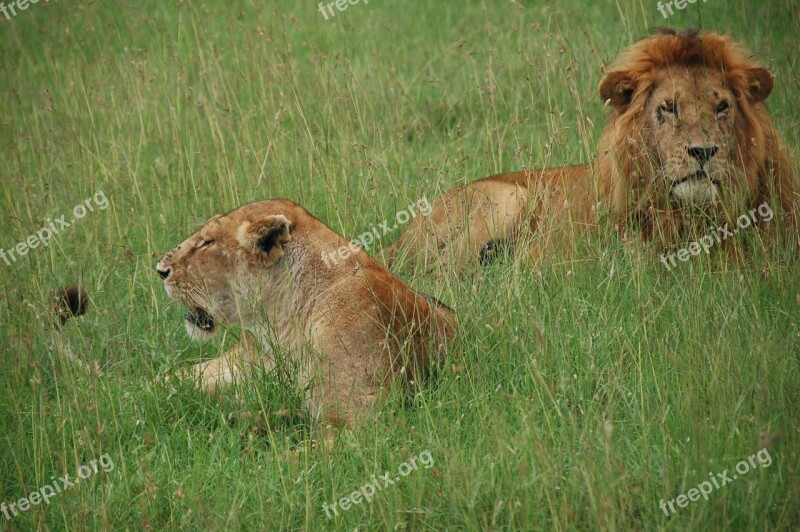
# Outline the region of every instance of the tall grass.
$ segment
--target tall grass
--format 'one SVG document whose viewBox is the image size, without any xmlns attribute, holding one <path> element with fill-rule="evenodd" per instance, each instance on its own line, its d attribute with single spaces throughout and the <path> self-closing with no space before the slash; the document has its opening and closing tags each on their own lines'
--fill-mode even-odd
<svg viewBox="0 0 800 532">
<path fill-rule="evenodd" d="M 284 197 L 299 202 L 342 235 L 352 239 L 417 199 L 495 172 L 589 161 L 606 112 L 596 90 L 603 70 L 620 50 L 658 25 L 730 31 L 771 67 L 778 81 L 768 104 L 790 146 L 798 146 L 800 13 L 796 0 L 698 2 L 664 21 L 653 2 L 380 2 L 358 3 L 326 22 L 314 5 L 285 1 L 37 3 L 0 24 L 1 247 L 9 249 L 101 189 L 111 203 L 0 271 L 3 290 L 0 308 L 0 502 L 11 503 L 108 452 L 115 465 L 49 500 L 1 524 L 4 529 L 274 529 L 278 528 L 563 529 L 797 529 L 800 524 L 800 394 L 800 278 L 797 263 L 759 254 L 737 264 L 689 261 L 670 272 L 639 243 L 598 242 L 582 257 L 549 260 L 535 269 L 521 257 L 498 262 L 476 275 L 436 277 L 401 272 L 407 282 L 453 306 L 459 313 L 462 335 L 444 374 L 410 399 L 394 391 L 364 423 L 342 436 L 330 455 L 310 446 L 303 407 L 286 371 L 260 376 L 230 395 L 211 400 L 188 385 L 175 391 L 158 383 L 158 375 L 219 354 L 235 341 L 235 329 L 211 344 L 191 345 L 183 332 L 182 309 L 169 302 L 154 269 L 155 262 L 207 217 L 254 199 Z M 47 317 L 54 288 L 80 281 L 91 295 L 90 310 L 63 329 L 64 341 L 81 360 L 100 369 L 87 372 L 57 349 Z M 330 521 L 321 508 L 427 449 L 436 461 Z M 658 506 L 766 446 L 774 460 L 667 517 Z"/>
</svg>

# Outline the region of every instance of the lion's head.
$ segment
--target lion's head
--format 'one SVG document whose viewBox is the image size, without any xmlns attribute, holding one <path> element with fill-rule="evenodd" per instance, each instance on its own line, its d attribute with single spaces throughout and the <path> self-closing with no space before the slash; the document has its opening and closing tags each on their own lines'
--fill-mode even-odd
<svg viewBox="0 0 800 532">
<path fill-rule="evenodd" d="M 739 214 L 746 208 L 771 199 L 791 211 L 795 197 L 787 150 L 770 120 L 763 103 L 773 90 L 773 76 L 728 37 L 712 33 L 664 31 L 635 43 L 609 68 L 599 87 L 602 99 L 614 109 L 598 144 L 598 167 L 602 190 L 613 211 L 623 215 L 642 212 L 679 213 L 695 212 Z"/>
<path fill-rule="evenodd" d="M 164 256 L 157 264 L 157 271 L 164 281 L 165 289 L 171 298 L 187 307 L 186 328 L 193 339 L 207 339 L 216 333 L 219 323 L 248 326 L 264 318 L 263 313 L 267 300 L 275 307 L 286 291 L 282 288 L 287 278 L 283 269 L 287 266 L 287 244 L 292 241 L 291 231 L 292 225 L 281 208 L 283 201 L 271 201 L 247 204 L 228 213 L 213 216 L 195 233 Z"/>
</svg>

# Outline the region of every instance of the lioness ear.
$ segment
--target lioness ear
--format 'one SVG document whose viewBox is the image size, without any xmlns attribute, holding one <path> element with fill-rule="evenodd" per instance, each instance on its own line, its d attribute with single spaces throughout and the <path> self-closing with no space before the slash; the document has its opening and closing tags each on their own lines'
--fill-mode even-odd
<svg viewBox="0 0 800 532">
<path fill-rule="evenodd" d="M 621 71 L 613 71 L 606 74 L 600 83 L 599 90 L 601 96 L 604 102 L 608 102 L 615 107 L 623 107 L 629 105 L 632 99 L 635 86 L 635 81 L 629 72 Z"/>
<path fill-rule="evenodd" d="M 748 96 L 753 103 L 757 103 L 766 99 L 771 93 L 774 87 L 774 78 L 768 69 L 762 67 L 751 68 L 747 72 Z"/>
<path fill-rule="evenodd" d="M 292 240 L 289 229 L 291 225 L 290 221 L 283 215 L 273 215 L 254 222 L 244 221 L 237 230 L 237 240 L 242 247 L 271 261 L 275 261 L 284 255 L 284 245 Z"/>
</svg>

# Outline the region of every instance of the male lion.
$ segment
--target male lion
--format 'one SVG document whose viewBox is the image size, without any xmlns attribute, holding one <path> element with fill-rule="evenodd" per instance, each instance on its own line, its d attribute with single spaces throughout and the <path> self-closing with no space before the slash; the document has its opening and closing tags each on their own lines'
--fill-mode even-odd
<svg viewBox="0 0 800 532">
<path fill-rule="evenodd" d="M 190 309 L 186 316 L 187 331 L 196 339 L 213 336 L 221 324 L 241 326 L 253 334 L 217 359 L 194 366 L 192 374 L 200 377 L 203 388 L 209 392 L 240 377 L 249 365 L 263 365 L 269 369 L 273 364 L 273 346 L 287 351 L 299 365 L 301 386 L 311 385 L 310 401 L 313 415 L 330 421 L 334 425 L 354 422 L 358 413 L 368 410 L 382 387 L 395 375 L 412 384 L 434 366 L 443 347 L 455 332 L 456 318 L 452 310 L 433 299 L 419 294 L 362 251 L 354 247 L 352 255 L 332 268 L 325 267 L 322 256 L 348 243 L 300 206 L 284 199 L 248 203 L 230 212 L 211 217 L 201 229 L 164 256 L 156 266 L 169 296 Z"/>
<path fill-rule="evenodd" d="M 422 262 L 427 268 L 449 262 L 487 260 L 501 241 L 510 246 L 527 234 L 537 257 L 566 242 L 574 242 L 577 234 L 598 224 L 599 213 L 607 212 L 618 226 L 633 225 L 645 240 L 656 239 L 667 244 L 685 240 L 710 220 L 727 222 L 765 202 L 782 212 L 786 222 L 795 226 L 797 196 L 787 148 L 771 122 L 763 102 L 773 90 L 773 76 L 729 37 L 710 32 L 664 30 L 637 42 L 621 54 L 600 82 L 599 93 L 613 111 L 599 139 L 596 157 L 591 164 L 497 175 L 449 191 L 433 202 L 431 216 L 416 219 L 383 255 L 388 265 L 401 256 Z"/>
</svg>

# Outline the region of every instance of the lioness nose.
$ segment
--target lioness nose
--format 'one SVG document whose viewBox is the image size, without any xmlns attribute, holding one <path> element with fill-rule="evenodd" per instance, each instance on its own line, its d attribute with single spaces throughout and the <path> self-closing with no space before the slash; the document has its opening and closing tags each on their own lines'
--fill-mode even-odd
<svg viewBox="0 0 800 532">
<path fill-rule="evenodd" d="M 718 146 L 692 146 L 687 149 L 689 155 L 699 161 L 701 165 L 707 162 L 716 154 L 718 150 Z"/>
<path fill-rule="evenodd" d="M 172 269 L 163 267 L 159 264 L 157 264 L 156 269 L 158 274 L 162 279 L 166 279 L 170 274 Z"/>
</svg>

